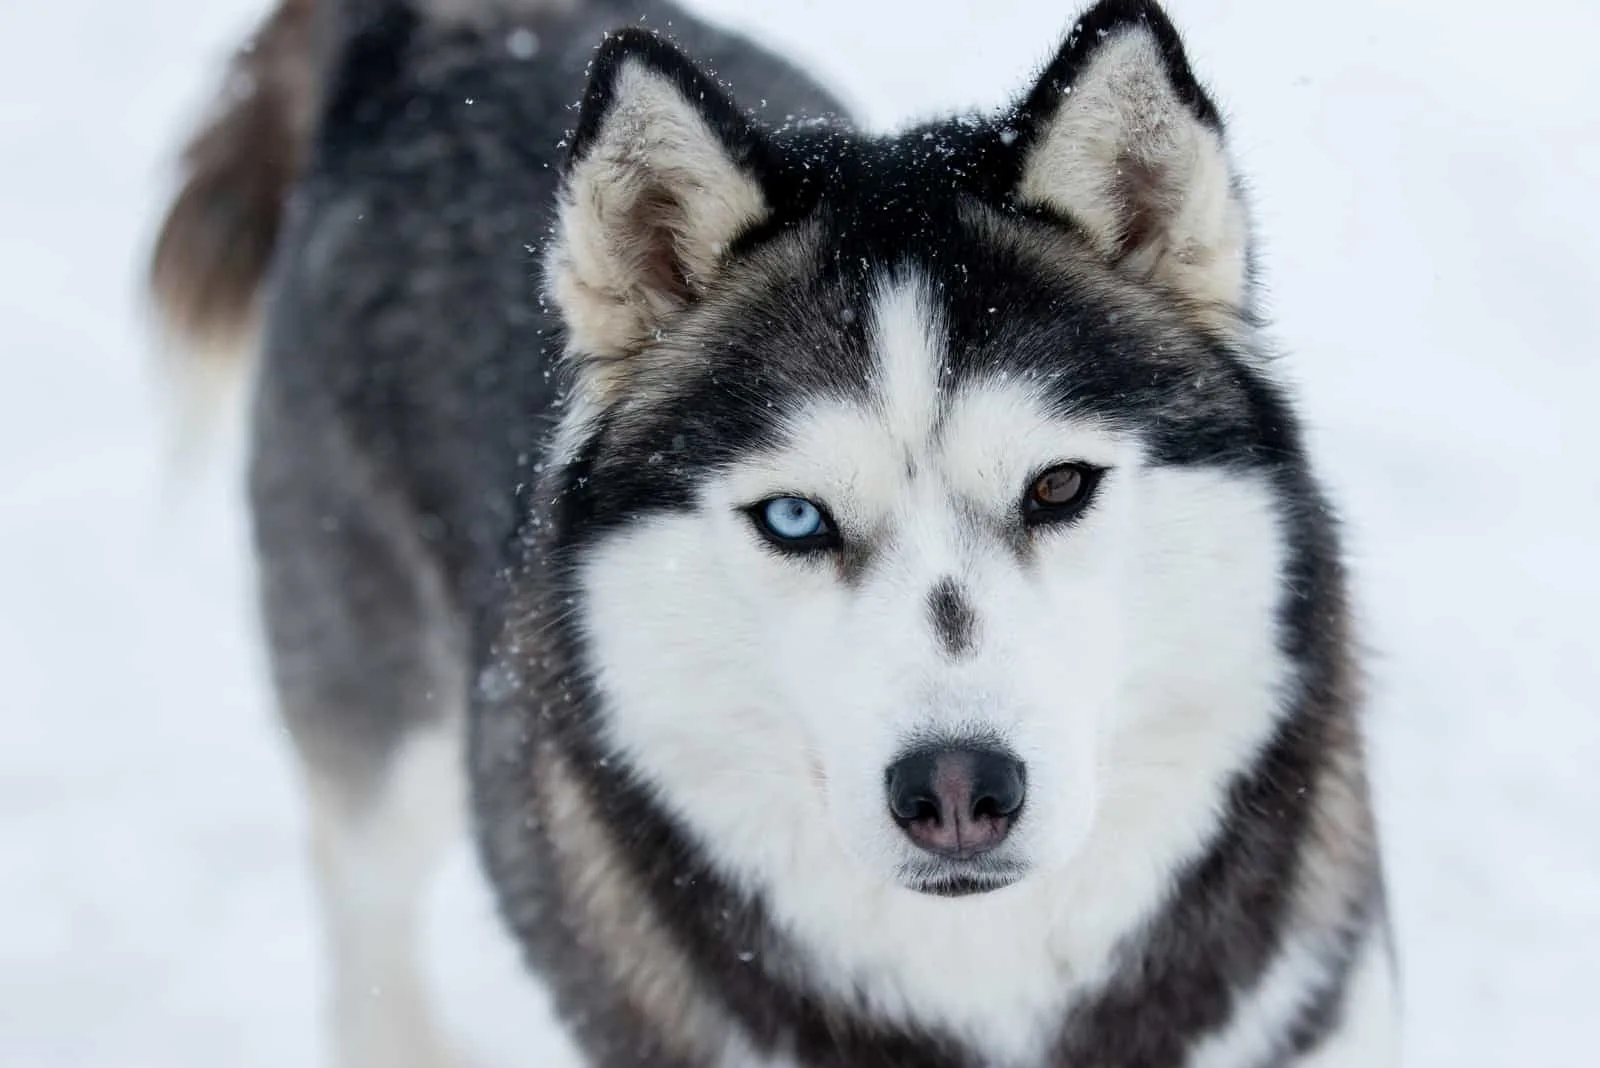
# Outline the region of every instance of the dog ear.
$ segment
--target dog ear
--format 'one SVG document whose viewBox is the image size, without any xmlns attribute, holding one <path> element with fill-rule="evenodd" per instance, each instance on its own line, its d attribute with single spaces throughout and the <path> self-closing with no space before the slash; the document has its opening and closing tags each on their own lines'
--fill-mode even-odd
<svg viewBox="0 0 1600 1068">
<path fill-rule="evenodd" d="M 769 215 L 768 203 L 755 172 L 766 146 L 758 131 L 718 86 L 673 46 L 648 31 L 629 29 L 610 35 L 597 52 L 568 157 L 559 198 L 555 241 L 547 261 L 546 291 L 561 312 L 568 335 L 568 353 L 593 373 L 590 385 L 607 390 L 625 359 L 646 345 L 669 318 L 698 298 L 718 270 L 725 248 L 742 232 Z"/>
<path fill-rule="evenodd" d="M 1155 0 L 1102 0 L 1079 21 L 1013 117 L 1023 153 L 1016 195 L 1021 203 L 1070 219 L 1105 258 L 1199 302 L 1245 310 L 1249 291 L 1248 219 L 1224 145 L 1222 120 L 1189 68 L 1180 37 Z"/>
</svg>

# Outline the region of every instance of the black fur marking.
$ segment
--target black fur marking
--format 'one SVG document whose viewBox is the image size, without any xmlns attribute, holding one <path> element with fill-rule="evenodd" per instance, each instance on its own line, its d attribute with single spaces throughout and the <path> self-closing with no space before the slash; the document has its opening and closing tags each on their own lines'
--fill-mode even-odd
<svg viewBox="0 0 1600 1068">
<path fill-rule="evenodd" d="M 973 646 L 976 617 L 961 588 L 954 579 L 944 578 L 929 593 L 929 609 L 932 626 L 945 652 L 952 657 L 958 657 L 970 652 Z"/>
<path fill-rule="evenodd" d="M 1234 783 L 1219 837 L 1208 852 L 1184 874 L 1157 919 L 1125 948 L 1122 966 L 1107 988 L 1073 1013 L 1055 1058 L 1061 1064 L 1107 1063 L 1122 1068 L 1177 1068 L 1195 1038 L 1217 1031 L 1232 1017 L 1236 993 L 1259 981 L 1278 949 L 1313 799 L 1320 733 L 1309 710 L 1287 721 L 1254 769 Z"/>
</svg>

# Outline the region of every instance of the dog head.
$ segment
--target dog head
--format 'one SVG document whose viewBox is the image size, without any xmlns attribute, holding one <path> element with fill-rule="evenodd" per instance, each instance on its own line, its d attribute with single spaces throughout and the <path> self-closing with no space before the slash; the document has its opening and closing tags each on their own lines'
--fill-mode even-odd
<svg viewBox="0 0 1600 1068">
<path fill-rule="evenodd" d="M 1253 355 L 1247 227 L 1216 112 L 1189 70 L 1176 34 L 1153 2 L 1108 0 L 1087 14 L 1021 101 L 994 119 L 957 120 L 872 139 L 828 123 L 761 129 L 708 77 L 662 39 L 637 30 L 609 37 L 597 57 L 565 174 L 546 288 L 564 323 L 572 388 L 556 443 L 558 519 L 586 670 L 599 696 L 604 744 L 729 871 L 766 891 L 837 866 L 910 891 L 963 896 L 1064 867 L 1166 781 L 1235 765 L 1268 724 L 1279 699 L 1280 523 L 1272 490 L 1276 462 L 1295 452 L 1292 419 Z"/>
</svg>

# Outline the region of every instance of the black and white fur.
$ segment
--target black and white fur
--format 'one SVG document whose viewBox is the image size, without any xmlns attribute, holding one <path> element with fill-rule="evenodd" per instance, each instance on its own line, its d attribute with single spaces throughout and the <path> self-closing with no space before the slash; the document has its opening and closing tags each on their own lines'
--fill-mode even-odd
<svg viewBox="0 0 1600 1068">
<path fill-rule="evenodd" d="M 1008 109 L 873 138 L 851 130 L 831 95 L 771 55 L 658 3 L 492 0 L 286 1 L 299 31 L 270 38 L 315 60 L 231 103 L 196 142 L 222 145 L 250 117 L 295 150 L 280 192 L 244 219 L 225 211 L 226 172 L 200 152 L 158 250 L 155 281 L 181 327 L 212 337 L 228 322 L 263 321 L 251 489 L 277 688 L 306 768 L 334 957 L 339 1056 L 346 1066 L 435 1065 L 449 1060 L 409 957 L 418 890 L 448 826 L 463 729 L 474 826 L 505 917 L 593 1065 L 1345 1068 L 1395 1063 L 1391 967 L 1338 539 L 1256 321 L 1249 226 L 1218 112 L 1192 74 L 1173 26 L 1150 0 L 1104 0 L 1081 18 L 1031 89 Z M 1001 753 L 1025 774 L 1026 796 L 987 854 L 950 859 L 918 845 L 884 795 L 900 761 L 967 747 Z M 229 229 L 276 235 L 265 288 L 203 289 Z M 799 496 L 824 508 L 837 536 L 802 554 L 761 533 L 761 503 Z M 1032 519 L 1028 487 L 1062 464 L 1093 475 L 1082 507 L 1061 521 Z M 642 12 L 677 41 L 633 27 Z"/>
</svg>

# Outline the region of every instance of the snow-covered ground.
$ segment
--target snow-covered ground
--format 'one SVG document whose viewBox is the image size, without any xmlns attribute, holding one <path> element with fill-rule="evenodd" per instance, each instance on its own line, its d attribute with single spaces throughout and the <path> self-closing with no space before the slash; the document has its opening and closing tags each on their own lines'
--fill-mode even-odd
<svg viewBox="0 0 1600 1068">
<path fill-rule="evenodd" d="M 1240 157 L 1257 188 L 1275 316 L 1315 426 L 1323 466 L 1347 511 L 1373 662 L 1378 780 L 1406 978 L 1412 1065 L 1458 1068 L 1588 1068 L 1600 978 L 1600 661 L 1600 420 L 1591 413 L 1600 389 L 1600 64 L 1600 4 L 1554 0 L 1523 11 L 1480 0 L 1170 0 L 1200 67 L 1233 115 Z M 267 1067 L 317 1063 L 320 974 L 293 768 L 263 692 L 232 440 L 188 475 L 169 463 L 152 353 L 135 298 L 136 274 L 168 176 L 169 152 L 207 93 L 222 56 L 267 0 L 11 0 L 0 5 L 0 1063 L 19 1068 Z M 1045 54 L 1074 7 L 1062 0 L 703 0 L 698 6 L 794 49 L 884 123 L 948 105 L 994 104 Z M 428 953 L 449 1019 L 486 1066 L 553 1065 L 561 1047 L 493 921 L 487 895 L 462 847 L 441 881 L 430 915 Z"/>
</svg>

